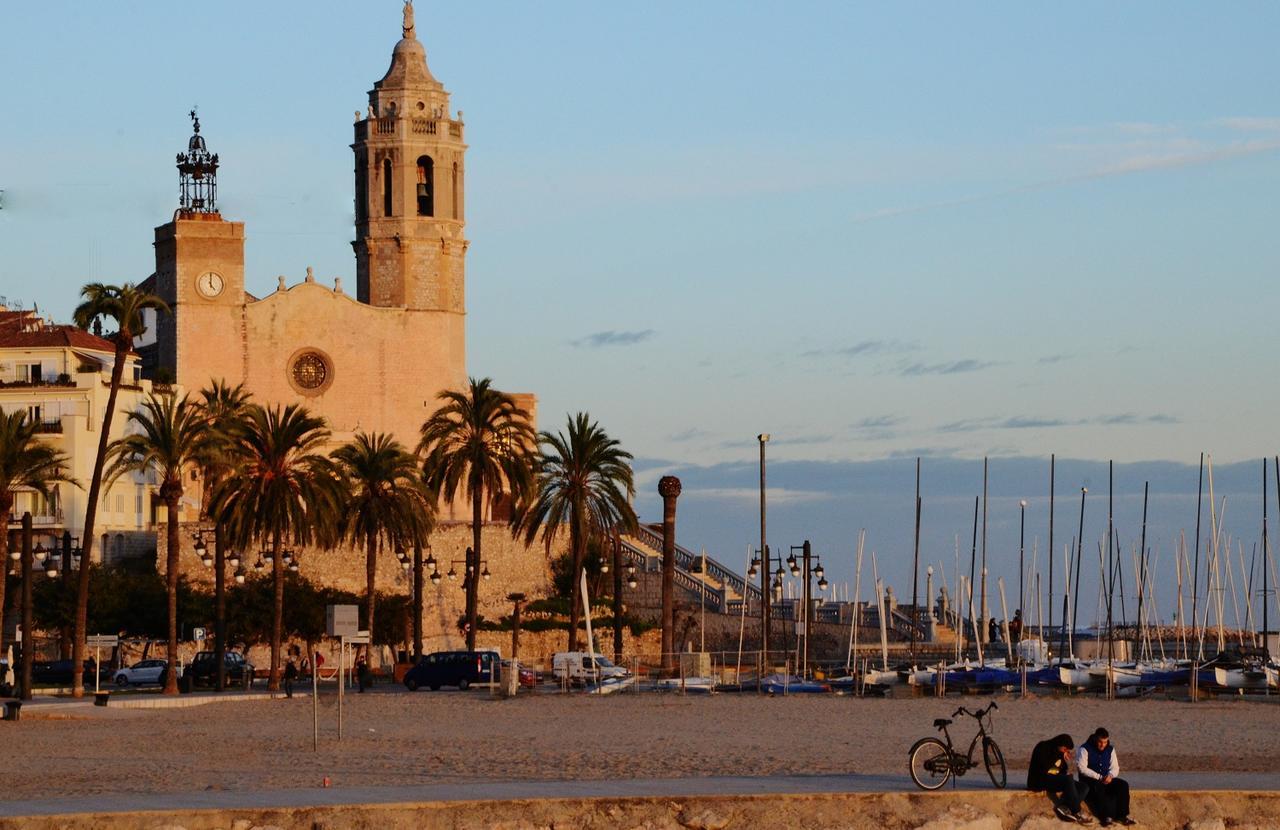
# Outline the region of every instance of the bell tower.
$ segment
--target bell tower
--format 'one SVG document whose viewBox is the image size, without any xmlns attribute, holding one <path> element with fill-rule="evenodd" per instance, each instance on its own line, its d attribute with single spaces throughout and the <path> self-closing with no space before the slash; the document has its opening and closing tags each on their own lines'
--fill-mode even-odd
<svg viewBox="0 0 1280 830">
<path fill-rule="evenodd" d="M 179 205 L 170 222 L 155 229 L 154 243 L 155 255 L 154 292 L 167 303 L 173 313 L 159 315 L 155 322 L 156 348 L 152 368 L 164 370 L 172 379 L 196 390 L 214 377 L 236 382 L 243 376 L 238 349 L 221 347 L 217 344 L 239 343 L 242 307 L 245 301 L 244 278 L 244 224 L 225 220 L 218 211 L 216 181 L 220 157 L 209 151 L 195 110 L 190 111 L 193 129 L 186 152 L 177 154 L 176 165 L 179 175 Z"/>
<path fill-rule="evenodd" d="M 367 112 L 357 113 L 354 127 L 355 209 L 357 293 L 359 301 L 377 306 L 465 313 L 464 172 L 463 114 L 450 115 L 449 94 L 427 67 L 425 49 L 416 36 L 412 1 L 405 0 L 402 39 L 395 45 L 389 70 L 370 92 Z"/>
</svg>

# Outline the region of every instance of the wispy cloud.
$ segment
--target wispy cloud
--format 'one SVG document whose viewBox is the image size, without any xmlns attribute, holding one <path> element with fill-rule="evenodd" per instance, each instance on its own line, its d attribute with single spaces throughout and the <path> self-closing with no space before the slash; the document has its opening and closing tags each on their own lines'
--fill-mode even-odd
<svg viewBox="0 0 1280 830">
<path fill-rule="evenodd" d="M 760 497 L 760 489 L 749 487 L 690 488 L 686 487 L 682 494 L 682 499 L 691 499 L 736 502 L 745 502 L 751 504 L 758 504 Z M 770 487 L 768 491 L 769 504 L 795 504 L 826 501 L 840 497 L 838 493 Z"/>
<path fill-rule="evenodd" d="M 691 427 L 687 429 L 667 436 L 668 441 L 680 443 L 703 439 L 710 437 L 710 433 L 702 429 L 695 427 Z"/>
<path fill-rule="evenodd" d="M 971 359 L 963 359 L 961 360 L 929 364 L 925 363 L 903 363 L 897 370 L 897 374 L 904 377 L 914 377 L 932 375 L 948 375 L 980 371 L 998 365 L 996 362 Z"/>
<path fill-rule="evenodd" d="M 864 418 L 852 424 L 851 427 L 856 430 L 867 430 L 888 429 L 905 423 L 907 419 L 905 416 L 894 414 L 885 414 L 887 415 L 872 416 Z"/>
<path fill-rule="evenodd" d="M 1037 363 L 1044 365 L 1050 365 L 1070 360 L 1074 358 L 1074 355 L 1070 354 L 1055 354 L 1044 356 L 1038 359 Z"/>
<path fill-rule="evenodd" d="M 920 349 L 920 344 L 892 339 L 868 339 L 847 346 L 824 349 L 812 349 L 801 353 L 801 357 L 810 357 L 833 356 L 853 358 L 858 357 L 908 353 Z"/>
<path fill-rule="evenodd" d="M 1280 132 L 1280 117 L 1237 116 L 1217 119 L 1215 123 L 1229 129 L 1244 132 Z"/>
<path fill-rule="evenodd" d="M 1178 417 L 1165 413 L 1139 415 L 1132 413 L 1119 413 L 1072 419 L 1020 415 L 1007 417 L 989 417 L 965 419 L 944 423 L 934 430 L 939 433 L 964 433 L 994 430 L 1048 429 L 1054 428 L 1095 425 L 1103 426 L 1152 425 L 1166 425 L 1180 423 Z"/>
<path fill-rule="evenodd" d="M 610 346 L 623 346 L 634 345 L 645 341 L 654 336 L 656 332 L 652 328 L 638 331 L 622 331 L 612 330 L 599 332 L 587 335 L 571 342 L 573 346 L 580 348 L 598 348 Z"/>
<path fill-rule="evenodd" d="M 1122 122 L 1074 128 L 1067 131 L 1083 138 L 1066 143 L 1051 144 L 1047 149 L 1086 153 L 1091 160 L 1081 172 L 1034 181 L 1012 187 L 948 199 L 882 208 L 853 215 L 850 222 L 857 224 L 917 213 L 964 206 L 1091 181 L 1146 172 L 1197 166 L 1280 151 L 1280 116 L 1234 116 L 1186 125 L 1139 122 Z M 1224 137 L 1222 129 L 1247 135 Z"/>
</svg>

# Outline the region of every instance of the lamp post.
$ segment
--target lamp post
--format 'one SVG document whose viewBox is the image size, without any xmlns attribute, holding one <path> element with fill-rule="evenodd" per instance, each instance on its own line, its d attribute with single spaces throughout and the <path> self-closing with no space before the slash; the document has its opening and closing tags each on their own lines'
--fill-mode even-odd
<svg viewBox="0 0 1280 830">
<path fill-rule="evenodd" d="M 932 593 L 932 582 L 934 570 L 932 564 L 926 567 L 926 591 L 925 602 L 926 642 L 932 642 L 934 635 L 934 623 Z"/>
<path fill-rule="evenodd" d="M 761 595 L 762 613 L 767 614 L 775 598 L 775 592 L 780 595 L 783 585 L 782 581 L 784 574 L 782 558 L 778 556 L 773 556 L 767 546 L 762 551 L 757 550 L 746 575 L 751 579 L 759 574 L 761 579 Z M 767 648 L 762 648 L 762 670 L 767 666 L 768 654 Z M 762 630 L 766 637 L 768 630 L 767 626 Z M 776 571 L 772 570 L 775 562 L 777 566 Z"/>
<path fill-rule="evenodd" d="M 801 623 L 803 649 L 801 656 L 801 676 L 806 678 L 809 652 L 809 630 L 811 625 L 812 607 L 812 578 L 817 577 L 819 591 L 825 591 L 828 586 L 819 556 L 813 556 L 810 542 L 806 539 L 803 544 L 798 546 L 790 546 L 791 553 L 787 561 L 791 575 L 802 579 L 802 596 L 803 610 Z M 795 555 L 796 550 L 801 550 L 801 561 L 797 562 Z M 815 566 L 813 559 L 818 560 Z"/>
<path fill-rule="evenodd" d="M 621 552 L 620 531 L 615 528 L 612 538 L 613 599 L 612 606 L 614 626 L 614 662 L 620 664 L 622 659 L 623 642 L 622 625 L 622 598 L 623 576 L 621 564 Z M 609 565 L 602 565 L 602 569 L 607 569 Z"/>
<path fill-rule="evenodd" d="M 193 535 L 194 539 L 194 550 L 206 567 L 213 567 L 215 587 L 215 623 L 214 628 L 215 650 L 215 690 L 220 692 L 225 690 L 226 682 L 225 657 L 225 552 L 217 527 L 212 531 L 198 527 Z M 209 532 L 213 532 L 214 552 L 210 554 L 204 537 Z"/>
<path fill-rule="evenodd" d="M 759 549 L 766 560 L 765 566 L 761 574 L 761 632 L 762 665 L 766 665 L 768 661 L 771 604 L 769 596 L 769 575 L 766 514 L 766 445 L 771 437 L 769 433 L 762 433 L 757 436 L 759 444 L 760 515 L 760 545 Z"/>
<path fill-rule="evenodd" d="M 1024 567 L 1025 545 L 1025 510 L 1028 504 L 1027 500 L 1024 499 L 1019 501 L 1020 511 L 1020 535 L 1019 558 L 1019 600 L 1017 608 L 1020 611 L 1026 608 L 1025 602 L 1024 579 L 1025 568 Z"/>
</svg>

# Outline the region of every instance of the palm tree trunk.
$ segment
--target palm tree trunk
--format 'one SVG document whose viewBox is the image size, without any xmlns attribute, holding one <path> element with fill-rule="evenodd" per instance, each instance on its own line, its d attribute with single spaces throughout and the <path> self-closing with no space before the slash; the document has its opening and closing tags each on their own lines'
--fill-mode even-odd
<svg viewBox="0 0 1280 830">
<path fill-rule="evenodd" d="M 12 498 L 6 490 L 0 496 L 0 654 L 4 654 L 4 629 L 3 622 L 5 614 L 6 585 L 10 561 L 8 557 L 9 551 L 9 539 L 8 526 L 10 521 L 12 509 Z"/>
<path fill-rule="evenodd" d="M 478 585 L 482 553 L 481 548 L 483 505 L 483 495 L 482 488 L 477 482 L 471 487 L 473 516 L 473 537 L 472 554 L 467 575 L 466 608 L 467 625 L 466 642 L 468 650 L 475 650 L 476 630 L 478 620 Z"/>
<path fill-rule="evenodd" d="M 268 684 L 268 691 L 278 691 L 280 687 L 283 600 L 284 596 L 284 567 L 282 559 L 282 536 L 277 530 L 273 535 L 272 544 L 273 555 L 272 568 L 274 593 L 271 638 L 270 666 Z"/>
<path fill-rule="evenodd" d="M 423 629 L 422 630 L 424 568 L 421 545 L 415 542 L 413 550 L 412 648 L 413 660 L 415 665 L 422 659 L 422 653 Z"/>
<path fill-rule="evenodd" d="M 368 533 L 366 540 L 366 621 L 370 635 L 369 648 L 371 654 L 374 640 L 375 623 L 375 610 L 376 596 L 375 591 L 377 556 L 377 536 L 373 533 Z"/>
<path fill-rule="evenodd" d="M 178 584 L 180 548 L 180 529 L 178 511 L 180 493 L 168 493 L 165 501 L 167 509 L 167 542 L 166 575 L 168 622 L 167 658 L 169 669 L 166 673 L 166 680 L 163 695 L 178 695 L 177 674 L 178 656 L 177 588 Z M 86 565 L 82 559 L 82 568 Z"/>
<path fill-rule="evenodd" d="M 89 567 L 91 563 L 96 525 L 96 517 L 100 496 L 102 477 L 125 359 L 131 345 L 117 338 L 115 346 L 115 361 L 113 366 L 106 409 L 103 420 L 88 496 L 88 501 L 83 532 L 81 561 L 78 575 L 76 612 L 72 659 L 74 667 L 82 665 L 86 656 L 87 618 L 89 586 Z M 73 674 L 72 695 L 77 698 L 84 696 L 83 674 L 76 670 Z"/>
<path fill-rule="evenodd" d="M 582 550 L 584 543 L 582 529 L 580 525 L 580 506 L 575 502 L 571 508 L 570 527 L 571 558 L 572 564 L 571 573 L 572 577 L 571 602 L 569 622 L 568 651 L 577 651 L 578 631 L 581 619 L 582 598 L 581 593 L 581 572 L 584 556 Z"/>
</svg>

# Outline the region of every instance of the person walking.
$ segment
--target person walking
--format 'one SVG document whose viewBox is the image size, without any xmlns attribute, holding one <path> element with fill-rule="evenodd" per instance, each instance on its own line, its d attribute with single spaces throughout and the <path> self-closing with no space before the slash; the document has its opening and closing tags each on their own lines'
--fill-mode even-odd
<svg viewBox="0 0 1280 830">
<path fill-rule="evenodd" d="M 367 659 L 363 654 L 358 659 L 355 667 L 359 693 L 363 693 L 370 684 L 370 674 Z"/>
<path fill-rule="evenodd" d="M 1049 739 L 1041 741 L 1034 747 L 1028 769 L 1027 789 L 1036 792 L 1046 792 L 1054 802 L 1054 813 L 1059 819 L 1084 824 L 1093 824 L 1093 819 L 1081 812 L 1084 787 L 1070 776 L 1070 767 L 1074 742 L 1070 735 L 1063 733 Z"/>
<path fill-rule="evenodd" d="M 297 679 L 299 672 L 298 667 L 293 654 L 291 653 L 288 658 L 283 675 L 285 693 L 287 698 L 292 698 L 293 694 L 294 681 Z"/>
<path fill-rule="evenodd" d="M 1117 755 L 1105 728 L 1099 727 L 1076 751 L 1076 762 L 1080 782 L 1086 789 L 1085 800 L 1103 828 L 1115 822 L 1125 825 L 1133 825 L 1137 822 L 1129 816 L 1130 805 L 1129 784 L 1119 777 L 1120 767 Z"/>
<path fill-rule="evenodd" d="M 1010 640 L 1014 643 L 1020 642 L 1023 626 L 1021 608 L 1015 611 L 1013 619 L 1009 621 L 1008 625 Z"/>
</svg>

